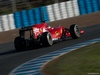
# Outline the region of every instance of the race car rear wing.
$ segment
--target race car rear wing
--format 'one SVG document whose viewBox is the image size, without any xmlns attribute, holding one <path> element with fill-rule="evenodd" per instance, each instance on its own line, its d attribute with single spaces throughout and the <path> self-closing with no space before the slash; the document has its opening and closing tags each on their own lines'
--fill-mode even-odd
<svg viewBox="0 0 100 75">
<path fill-rule="evenodd" d="M 28 31 L 29 31 L 31 37 L 32 33 L 33 35 L 32 26 L 28 26 L 30 27 L 24 27 L 20 29 L 19 30 L 19 35 L 21 38 L 25 38 L 25 32 Z"/>
<path fill-rule="evenodd" d="M 18 30 L 25 31 L 32 30 L 32 26 L 27 26 L 29 27 L 23 27 L 20 29 Z"/>
</svg>

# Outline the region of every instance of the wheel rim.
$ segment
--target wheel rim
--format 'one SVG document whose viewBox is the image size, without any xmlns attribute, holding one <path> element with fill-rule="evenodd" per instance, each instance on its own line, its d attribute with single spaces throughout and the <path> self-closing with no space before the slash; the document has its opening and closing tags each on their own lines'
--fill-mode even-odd
<svg viewBox="0 0 100 75">
<path fill-rule="evenodd" d="M 80 31 L 78 25 L 76 25 L 74 29 L 75 33 L 77 37 L 80 37 Z"/>
<path fill-rule="evenodd" d="M 49 32 L 47 36 L 48 42 L 51 46 L 53 43 L 52 38 L 50 33 Z"/>
</svg>

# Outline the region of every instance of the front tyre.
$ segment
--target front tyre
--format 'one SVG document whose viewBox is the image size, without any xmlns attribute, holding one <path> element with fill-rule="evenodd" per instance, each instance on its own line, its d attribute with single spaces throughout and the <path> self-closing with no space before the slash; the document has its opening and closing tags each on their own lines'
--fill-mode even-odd
<svg viewBox="0 0 100 75">
<path fill-rule="evenodd" d="M 80 32 L 79 28 L 77 24 L 74 24 L 70 26 L 70 33 L 72 38 L 75 39 L 79 38 L 80 36 Z"/>
<path fill-rule="evenodd" d="M 14 44 L 15 48 L 18 52 L 26 50 L 25 49 L 25 41 L 19 37 L 16 37 L 14 41 Z"/>
<path fill-rule="evenodd" d="M 41 41 L 44 46 L 49 46 L 53 45 L 53 42 L 51 34 L 48 32 L 44 32 L 46 33 L 43 33 L 41 37 Z"/>
</svg>

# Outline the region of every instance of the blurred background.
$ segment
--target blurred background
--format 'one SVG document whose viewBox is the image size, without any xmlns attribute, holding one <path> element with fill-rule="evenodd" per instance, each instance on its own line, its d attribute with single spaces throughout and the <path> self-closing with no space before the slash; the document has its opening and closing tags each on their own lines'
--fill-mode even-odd
<svg viewBox="0 0 100 75">
<path fill-rule="evenodd" d="M 6 31 L 19 28 L 30 26 L 33 26 L 35 24 L 39 24 L 44 20 L 49 23 L 49 22 L 53 22 L 59 20 L 61 20 L 77 16 L 82 15 L 89 14 L 91 13 L 100 11 L 100 0 L 0 0 L 0 32 Z"/>
<path fill-rule="evenodd" d="M 71 1 L 69 0 L 0 0 L 0 15 L 8 14 L 19 11 L 27 9 L 35 8 L 38 7 L 52 4 L 61 2 L 66 1 Z"/>
</svg>

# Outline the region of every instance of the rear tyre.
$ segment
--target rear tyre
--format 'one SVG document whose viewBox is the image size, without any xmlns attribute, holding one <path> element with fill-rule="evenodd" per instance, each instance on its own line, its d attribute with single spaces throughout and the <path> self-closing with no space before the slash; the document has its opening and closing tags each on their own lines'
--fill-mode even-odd
<svg viewBox="0 0 100 75">
<path fill-rule="evenodd" d="M 44 32 L 46 33 L 43 33 L 41 37 L 41 41 L 44 46 L 49 46 L 53 45 L 53 42 L 51 34 L 48 32 Z"/>
<path fill-rule="evenodd" d="M 75 39 L 79 38 L 80 36 L 80 32 L 79 28 L 77 24 L 74 24 L 70 26 L 70 33 L 72 38 Z"/>
<path fill-rule="evenodd" d="M 25 40 L 21 39 L 20 37 L 16 37 L 14 41 L 14 44 L 15 48 L 18 52 L 26 50 L 25 49 Z"/>
</svg>

